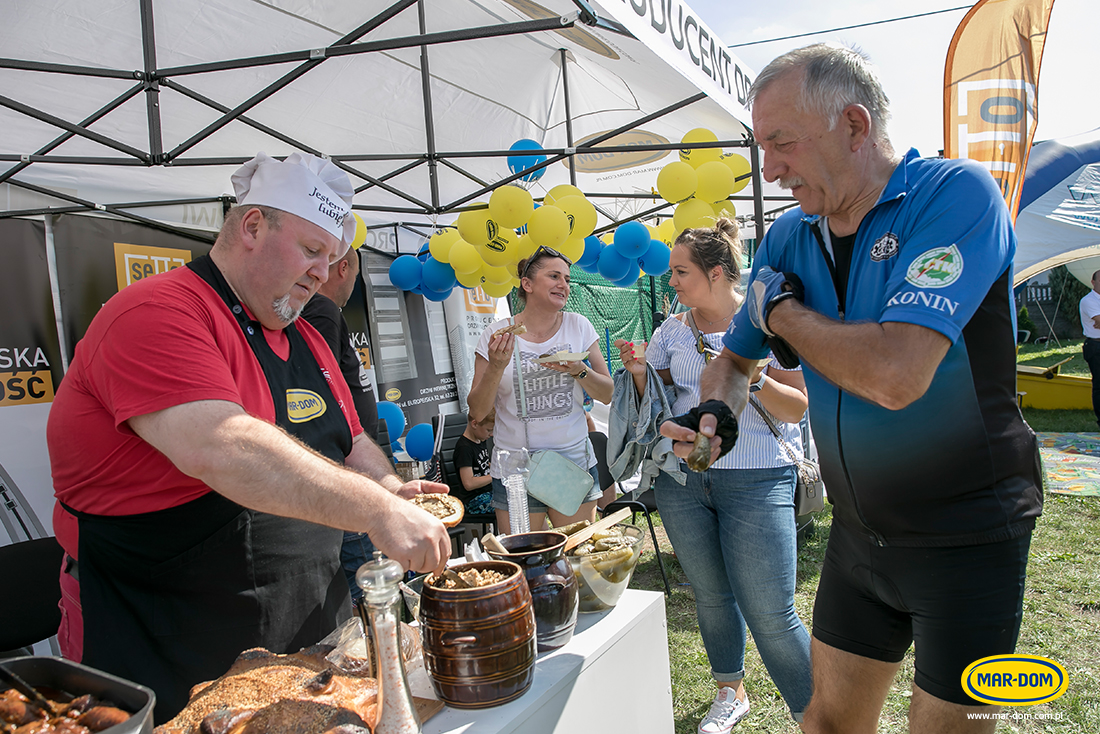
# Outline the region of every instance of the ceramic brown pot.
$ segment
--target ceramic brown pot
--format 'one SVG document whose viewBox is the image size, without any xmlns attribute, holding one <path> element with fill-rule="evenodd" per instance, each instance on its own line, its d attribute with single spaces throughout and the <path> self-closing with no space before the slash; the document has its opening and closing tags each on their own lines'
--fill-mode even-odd
<svg viewBox="0 0 1100 734">
<path fill-rule="evenodd" d="M 497 538 L 508 553 L 488 552 L 495 559 L 511 561 L 523 568 L 530 590 L 537 628 L 536 638 L 539 652 L 557 649 L 567 643 L 574 633 L 578 614 L 579 595 L 576 577 L 563 551 L 567 536 L 559 532 L 542 531 L 511 535 Z"/>
<path fill-rule="evenodd" d="M 535 641 L 536 628 L 529 589 L 520 568 L 516 564 L 500 561 L 483 561 L 453 567 L 457 573 L 469 568 L 498 571 L 506 576 L 504 580 L 491 585 L 469 589 L 442 589 L 425 582 L 420 601 L 420 622 L 426 668 L 437 695 L 449 705 L 459 708 L 486 708 L 511 701 L 526 692 L 532 682 L 536 654 Z"/>
</svg>

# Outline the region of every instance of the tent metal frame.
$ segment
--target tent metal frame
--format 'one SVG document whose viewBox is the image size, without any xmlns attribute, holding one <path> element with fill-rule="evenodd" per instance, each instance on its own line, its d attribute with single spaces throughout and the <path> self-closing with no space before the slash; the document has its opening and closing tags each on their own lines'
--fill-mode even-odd
<svg viewBox="0 0 1100 734">
<path fill-rule="evenodd" d="M 65 202 L 69 205 L 0 212 L 0 218 L 87 212 L 102 212 L 209 243 L 215 235 L 144 217 L 129 210 L 138 208 L 219 201 L 227 207 L 233 198 L 217 197 L 105 204 L 93 202 L 17 179 L 16 175 L 33 165 L 178 166 L 221 166 L 242 164 L 252 157 L 185 157 L 186 152 L 231 122 L 238 121 L 302 151 L 326 158 L 363 183 L 355 187 L 356 194 L 376 186 L 408 203 L 409 207 L 356 204 L 354 210 L 434 217 L 479 207 L 468 203 L 558 161 L 567 161 L 571 182 L 576 185 L 575 155 L 593 152 L 655 151 L 700 148 L 748 147 L 753 188 L 753 217 L 758 241 L 764 235 L 764 201 L 790 199 L 762 196 L 759 152 L 749 130 L 742 139 L 706 143 L 626 146 L 600 145 L 609 139 L 706 98 L 701 91 L 577 146 L 573 139 L 567 49 L 559 49 L 567 147 L 530 150 L 531 155 L 547 155 L 545 162 L 494 182 L 485 182 L 458 163 L 462 158 L 507 157 L 515 151 L 437 151 L 432 105 L 429 54 L 430 46 L 571 28 L 578 22 L 630 35 L 620 24 L 597 17 L 585 0 L 572 0 L 578 11 L 563 16 L 427 34 L 424 0 L 398 0 L 328 47 L 176 67 L 157 68 L 152 0 L 140 0 L 143 69 L 137 70 L 108 69 L 0 58 L 0 68 L 107 78 L 136 80 L 136 84 L 76 124 L 0 94 L 0 105 L 58 128 L 64 132 L 32 154 L 0 155 L 0 163 L 16 163 L 0 174 L 0 181 Z M 372 154 L 330 155 L 248 117 L 245 113 L 329 59 L 351 55 L 420 47 L 421 95 L 425 118 L 425 152 L 408 154 Z M 287 63 L 300 62 L 297 66 L 232 108 L 191 89 L 178 79 L 190 75 Z M 162 86 L 219 112 L 221 116 L 169 151 L 164 151 L 159 101 Z M 142 151 L 89 128 L 144 91 L 146 103 L 150 149 Z M 360 42 L 362 37 L 413 5 L 418 5 L 419 35 Z M 49 153 L 77 135 L 122 153 L 123 157 L 93 156 L 54 156 Z M 445 204 L 440 199 L 439 182 L 440 165 L 462 175 L 480 188 Z M 429 203 L 416 194 L 386 182 L 423 165 L 428 164 Z M 388 160 L 403 164 L 380 176 L 371 176 L 352 164 Z M 585 193 L 594 198 L 644 198 L 648 195 Z M 629 217 L 635 219 L 661 212 L 672 205 L 665 204 Z M 600 208 L 600 212 L 614 223 L 600 230 L 608 230 L 622 223 Z"/>
</svg>

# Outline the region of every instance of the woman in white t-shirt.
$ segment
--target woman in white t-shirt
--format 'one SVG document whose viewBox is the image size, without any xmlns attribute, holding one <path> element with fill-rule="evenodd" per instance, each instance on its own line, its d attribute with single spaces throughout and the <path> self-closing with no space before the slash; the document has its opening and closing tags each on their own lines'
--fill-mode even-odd
<svg viewBox="0 0 1100 734">
<path fill-rule="evenodd" d="M 566 517 L 528 494 L 531 531 L 544 528 L 547 513 L 555 526 L 583 519 L 593 521 L 600 492 L 596 457 L 589 441 L 583 401 L 584 392 L 603 403 L 609 402 L 614 387 L 593 326 L 583 315 L 563 311 L 570 292 L 570 261 L 552 248 L 541 247 L 529 258 L 518 262 L 517 271 L 520 278 L 519 297 L 526 305 L 513 321 L 527 330 L 519 335 L 495 333 L 510 324 L 508 319 L 495 322 L 484 331 L 476 347 L 474 378 L 468 400 L 470 417 L 480 420 L 496 409 L 495 450 L 554 450 L 592 474 L 595 483 L 575 515 Z M 507 497 L 495 454 L 491 466 L 493 502 L 499 529 L 509 528 Z M 542 355 L 587 352 L 591 367 L 580 361 L 540 364 L 533 361 Z M 518 349 L 523 375 L 523 395 L 527 407 L 525 420 L 519 408 L 519 384 L 516 378 L 513 349 Z"/>
<path fill-rule="evenodd" d="M 796 720 L 800 721 L 812 690 L 808 632 L 795 612 L 796 536 L 794 511 L 795 465 L 754 407 L 747 405 L 738 418 L 739 435 L 733 448 L 704 472 L 686 471 L 686 486 L 663 471 L 655 480 L 654 493 L 665 530 L 693 587 L 700 631 L 718 690 L 709 713 L 698 726 L 699 734 L 721 734 L 729 731 L 750 709 L 743 683 L 746 622 L 765 665 Z M 625 369 L 631 374 L 637 394 L 644 395 L 647 385 L 646 360 L 675 392 L 672 415 L 680 415 L 699 405 L 701 375 L 708 360 L 722 349 L 722 338 L 743 298 L 735 289 L 740 277 L 741 250 L 736 221 L 722 218 L 714 229 L 690 229 L 678 236 L 670 258 L 670 284 L 689 311 L 668 318 L 654 334 L 648 348 L 617 340 Z M 798 422 L 807 408 L 806 387 L 800 370 L 783 370 L 773 356 L 757 371 L 749 396 L 768 412 L 779 431 L 796 452 L 802 450 Z"/>
</svg>

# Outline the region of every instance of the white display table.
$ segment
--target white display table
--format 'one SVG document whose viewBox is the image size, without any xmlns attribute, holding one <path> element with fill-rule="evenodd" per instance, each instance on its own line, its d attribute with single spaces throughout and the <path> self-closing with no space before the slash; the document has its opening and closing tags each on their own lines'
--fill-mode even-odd
<svg viewBox="0 0 1100 734">
<path fill-rule="evenodd" d="M 560 650 L 539 655 L 531 688 L 521 698 L 504 705 L 482 710 L 463 710 L 447 707 L 423 724 L 423 734 L 488 734 L 562 732 L 672 732 L 674 728 L 664 598 L 662 593 L 627 589 L 615 609 L 600 613 L 580 614 L 574 638 Z M 415 695 L 425 695 L 418 682 L 413 686 Z"/>
</svg>

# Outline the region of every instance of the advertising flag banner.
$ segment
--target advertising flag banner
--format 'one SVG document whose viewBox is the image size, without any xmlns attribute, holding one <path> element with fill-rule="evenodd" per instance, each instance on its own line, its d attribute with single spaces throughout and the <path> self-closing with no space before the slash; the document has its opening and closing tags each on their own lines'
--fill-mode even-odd
<svg viewBox="0 0 1100 734">
<path fill-rule="evenodd" d="M 968 158 L 982 162 L 998 182 L 1014 220 L 1016 215 L 1028 156 L 1037 124 L 1039 75 L 1049 18 L 1055 0 L 981 0 L 972 7 L 958 27 L 949 47 L 945 68 L 944 101 L 945 135 L 944 155 L 948 158 Z"/>
</svg>

